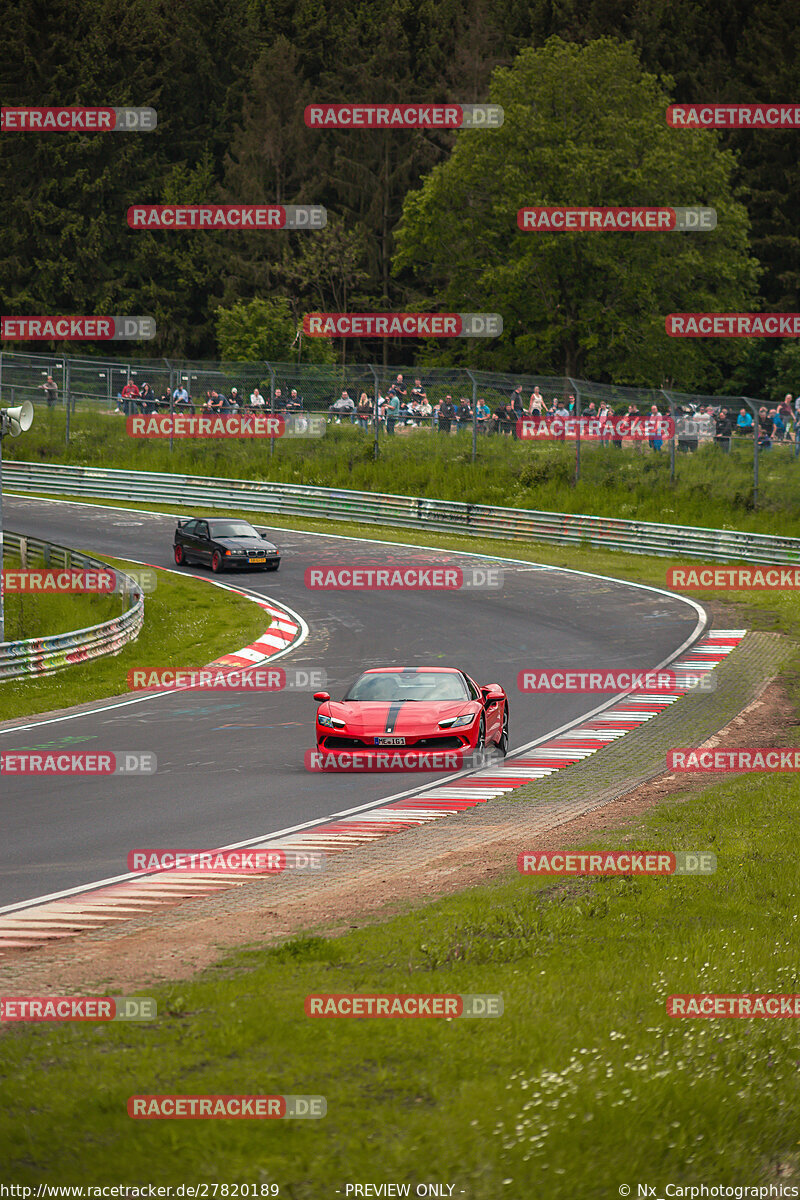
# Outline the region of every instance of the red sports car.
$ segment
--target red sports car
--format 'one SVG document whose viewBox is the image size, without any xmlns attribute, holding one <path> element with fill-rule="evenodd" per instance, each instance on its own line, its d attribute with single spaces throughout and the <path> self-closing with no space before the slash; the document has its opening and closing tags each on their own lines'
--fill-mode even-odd
<svg viewBox="0 0 800 1200">
<path fill-rule="evenodd" d="M 479 687 L 464 671 L 452 668 L 430 667 L 371 668 L 360 676 L 341 701 L 333 701 L 327 692 L 317 692 L 313 698 L 320 702 L 316 717 L 316 738 L 318 748 L 327 750 L 366 749 L 395 746 L 423 750 L 481 751 L 491 744 L 503 755 L 507 754 L 509 739 L 509 707 L 507 694 L 498 683 Z"/>
</svg>

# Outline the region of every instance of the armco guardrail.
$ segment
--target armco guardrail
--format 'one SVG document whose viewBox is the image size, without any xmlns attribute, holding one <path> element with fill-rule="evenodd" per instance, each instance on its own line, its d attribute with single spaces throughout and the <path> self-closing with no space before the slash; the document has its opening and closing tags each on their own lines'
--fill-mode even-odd
<svg viewBox="0 0 800 1200">
<path fill-rule="evenodd" d="M 0 643 L 0 681 L 12 678 L 45 675 L 81 662 L 121 652 L 124 646 L 138 637 L 144 618 L 144 600 L 138 585 L 133 578 L 118 572 L 124 595 L 129 598 L 128 609 L 119 616 L 92 627 L 43 638 Z M 108 570 L 107 564 L 68 548 L 6 531 L 4 537 L 4 550 L 19 553 L 25 567 L 38 563 L 48 567 L 68 569 L 75 567 Z"/>
<path fill-rule="evenodd" d="M 477 505 L 433 499 L 255 481 L 5 461 L 3 469 L 6 488 L 52 494 L 97 497 L 136 502 L 245 510 L 433 530 L 486 537 L 592 546 L 635 553 L 718 561 L 737 560 L 759 563 L 800 563 L 800 539 L 741 532 L 640 522 L 611 518 Z"/>
</svg>

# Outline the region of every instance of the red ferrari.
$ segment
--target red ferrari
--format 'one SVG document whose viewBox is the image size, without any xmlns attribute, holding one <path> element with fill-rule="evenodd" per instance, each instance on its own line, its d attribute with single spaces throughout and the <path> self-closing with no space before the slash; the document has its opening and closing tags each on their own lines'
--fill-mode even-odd
<svg viewBox="0 0 800 1200">
<path fill-rule="evenodd" d="M 320 702 L 316 717 L 316 739 L 318 748 L 327 750 L 372 749 L 376 747 L 405 747 L 422 750 L 482 751 L 491 744 L 503 755 L 507 754 L 509 739 L 509 707 L 507 694 L 498 683 L 479 687 L 464 671 L 430 666 L 369 669 L 359 677 L 341 701 L 333 701 L 327 692 L 316 692 L 314 699 Z"/>
</svg>

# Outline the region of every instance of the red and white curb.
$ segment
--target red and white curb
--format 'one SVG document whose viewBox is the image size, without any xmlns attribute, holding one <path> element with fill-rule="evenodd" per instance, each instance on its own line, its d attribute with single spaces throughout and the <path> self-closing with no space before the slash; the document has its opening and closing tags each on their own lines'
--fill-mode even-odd
<svg viewBox="0 0 800 1200">
<path fill-rule="evenodd" d="M 687 693 L 678 689 L 670 693 L 632 693 L 614 705 L 510 760 L 414 793 L 366 812 L 344 816 L 296 833 L 246 843 L 249 849 L 275 848 L 333 854 L 368 845 L 391 834 L 438 820 L 505 795 L 586 758 L 657 716 Z M 129 877 L 91 891 L 76 889 L 72 894 L 0 915 L 0 950 L 5 951 L 39 946 L 114 921 L 123 921 L 166 905 L 195 899 L 264 877 L 253 872 L 207 873 L 180 871 Z M 713 630 L 670 666 L 675 671 L 711 670 L 727 657 L 745 637 L 745 630 Z M 301 634 L 302 619 L 284 612 L 274 601 L 264 601 L 262 605 L 284 628 L 275 631 L 275 626 L 252 646 L 216 661 L 238 666 L 256 661 L 251 654 L 269 657 L 284 652 L 291 643 L 293 624 Z"/>
<path fill-rule="evenodd" d="M 285 652 L 293 647 L 306 637 L 307 631 L 305 624 L 297 615 L 273 601 L 226 584 L 219 584 L 226 589 L 244 596 L 257 604 L 269 615 L 271 622 L 268 630 L 251 644 L 236 651 L 222 656 L 212 662 L 210 666 L 229 666 L 239 668 L 258 664 Z"/>
</svg>

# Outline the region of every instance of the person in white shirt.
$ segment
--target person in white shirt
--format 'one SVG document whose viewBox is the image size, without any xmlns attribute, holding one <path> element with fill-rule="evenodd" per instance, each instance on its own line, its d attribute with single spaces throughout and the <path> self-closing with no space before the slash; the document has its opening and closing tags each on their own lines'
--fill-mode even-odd
<svg viewBox="0 0 800 1200">
<path fill-rule="evenodd" d="M 258 388 L 256 387 L 250 397 L 250 405 L 254 407 L 265 407 L 265 401 Z"/>
</svg>

